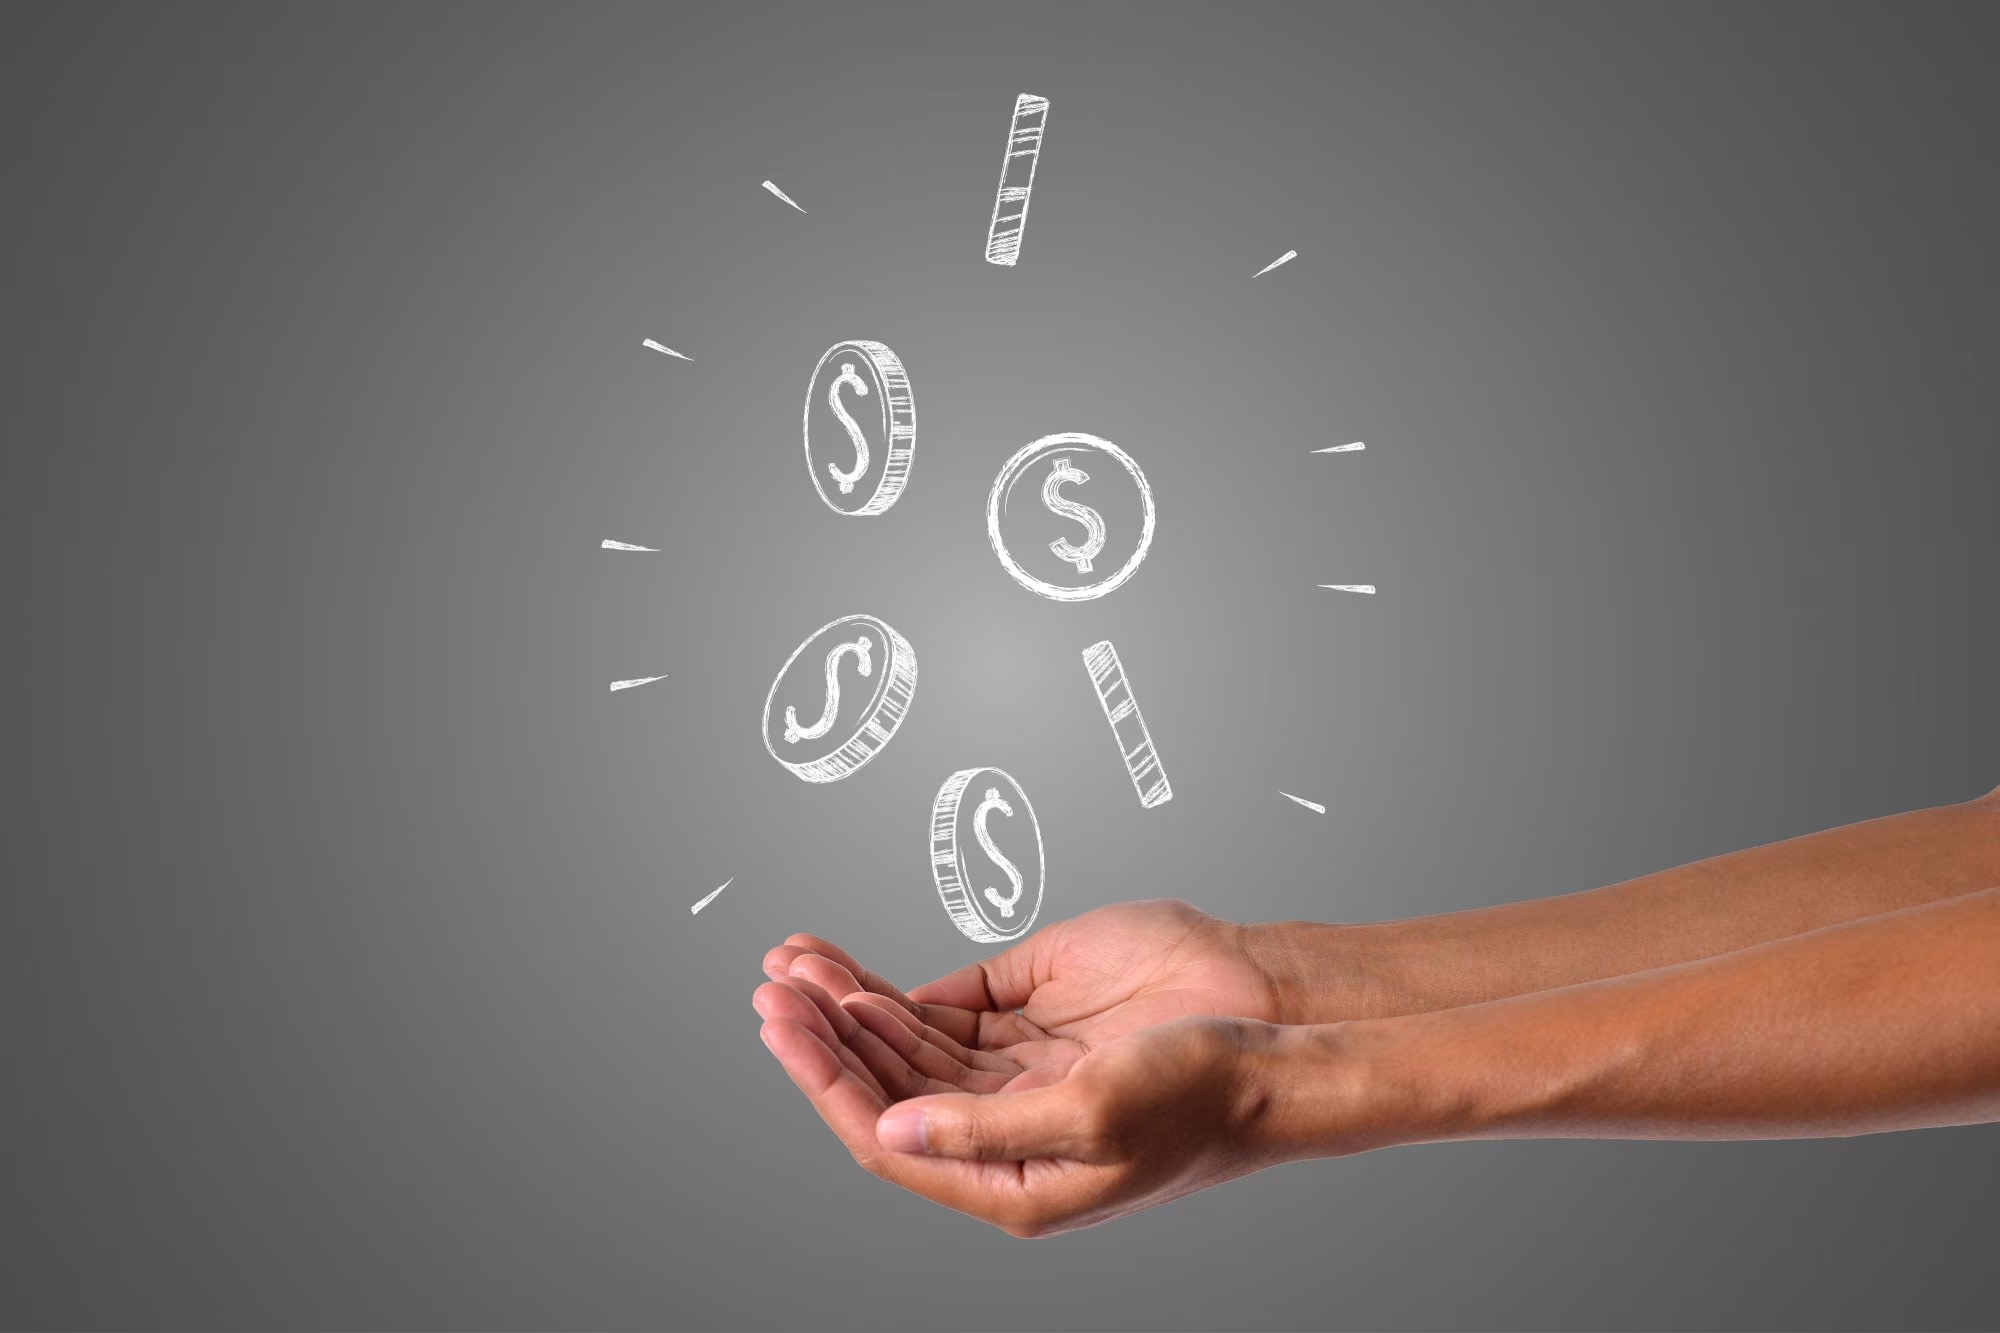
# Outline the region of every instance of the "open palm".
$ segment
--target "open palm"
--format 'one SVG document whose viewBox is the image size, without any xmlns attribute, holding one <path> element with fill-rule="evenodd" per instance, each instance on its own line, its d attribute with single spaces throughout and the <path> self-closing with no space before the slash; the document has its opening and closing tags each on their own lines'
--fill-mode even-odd
<svg viewBox="0 0 2000 1333">
<path fill-rule="evenodd" d="M 775 1006 L 834 1041 L 843 1061 L 889 1101 L 944 1091 L 1023 1090 L 1055 1082 L 1084 1055 L 1139 1030 L 1193 1015 L 1278 1021 L 1277 989 L 1244 947 L 1242 928 L 1172 899 L 1110 905 L 1046 928 L 1013 948 L 905 993 L 864 967 L 845 951 L 820 937 L 796 934 L 765 957 L 765 972 L 812 1004 L 759 991 L 759 1011 Z"/>
</svg>

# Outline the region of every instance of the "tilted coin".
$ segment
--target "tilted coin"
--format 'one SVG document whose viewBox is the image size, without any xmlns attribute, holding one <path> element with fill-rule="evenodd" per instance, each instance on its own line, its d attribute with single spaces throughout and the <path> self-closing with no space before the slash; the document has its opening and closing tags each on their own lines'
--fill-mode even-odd
<svg viewBox="0 0 2000 1333">
<path fill-rule="evenodd" d="M 833 782 L 858 770 L 886 745 L 900 725 L 913 697 L 918 668 L 911 644 L 879 617 L 851 614 L 820 628 L 795 650 L 775 679 L 764 709 L 763 728 L 766 749 L 785 767 L 807 782 Z"/>
<path fill-rule="evenodd" d="M 1116 740 L 1125 767 L 1144 808 L 1153 808 L 1173 798 L 1171 787 L 1115 646 L 1107 639 L 1083 649 L 1083 659 L 1095 691 Z"/>
<path fill-rule="evenodd" d="M 912 463 L 915 426 L 913 396 L 906 370 L 897 355 L 880 341 L 853 340 L 836 343 L 820 358 L 810 381 L 803 414 L 805 456 L 815 486 L 823 501 L 836 512 L 848 516 L 876 516 L 891 507 L 904 489 Z"/>
<path fill-rule="evenodd" d="M 1044 848 L 1036 817 L 1021 786 L 1003 770 L 988 767 L 955 771 L 939 790 L 932 809 L 930 846 L 933 876 L 947 913 L 962 933 L 980 943 L 1000 943 L 1018 938 L 1032 927 L 1042 902 L 1045 874 Z"/>
<path fill-rule="evenodd" d="M 1003 567 L 1016 581 L 1042 597 L 1078 602 L 1103 596 L 1128 580 L 1147 554 L 1154 533 L 1155 513 L 1152 492 L 1137 462 L 1111 441 L 1077 431 L 1046 436 L 1022 448 L 1003 466 L 988 497 L 987 520 L 989 540 Z"/>
</svg>

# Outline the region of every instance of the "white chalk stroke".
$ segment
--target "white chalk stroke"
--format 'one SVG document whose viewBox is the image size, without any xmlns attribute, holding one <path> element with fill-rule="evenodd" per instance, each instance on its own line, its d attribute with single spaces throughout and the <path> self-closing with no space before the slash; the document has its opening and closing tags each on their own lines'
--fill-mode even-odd
<svg viewBox="0 0 2000 1333">
<path fill-rule="evenodd" d="M 1374 595 L 1377 590 L 1375 585 L 1316 585 L 1322 588 L 1353 593 Z"/>
<path fill-rule="evenodd" d="M 668 678 L 665 674 L 654 676 L 615 681 L 610 684 L 609 691 L 616 692 L 633 688 Z"/>
<path fill-rule="evenodd" d="M 1316 454 L 1329 454 L 1361 451 L 1366 448 L 1365 443 L 1357 441 L 1350 443 L 1311 451 Z"/>
<path fill-rule="evenodd" d="M 1023 789 L 1009 774 L 997 768 L 972 768 L 953 773 L 942 786 L 933 802 L 929 846 L 934 880 L 947 913 L 962 934 L 982 944 L 1016 940 L 1033 926 L 1042 902 L 1046 869 L 1043 843 L 1036 817 Z"/>
<path fill-rule="evenodd" d="M 665 346 L 652 339 L 648 338 L 643 341 L 642 346 L 670 356 L 690 362 L 692 358 L 671 348 Z"/>
<path fill-rule="evenodd" d="M 804 447 L 809 471 L 818 494 L 829 508 L 847 517 L 880 515 L 894 504 L 906 485 L 913 460 L 915 421 L 913 394 L 907 371 L 897 354 L 879 341 L 851 340 L 834 344 L 818 361 L 810 378 L 803 416 Z"/>
<path fill-rule="evenodd" d="M 659 548 L 651 548 L 608 539 L 601 541 L 601 549 L 631 552 L 649 552 L 658 553 Z"/>
<path fill-rule="evenodd" d="M 762 182 L 762 187 L 781 200 L 803 214 L 807 212 L 769 179 Z"/>
<path fill-rule="evenodd" d="M 1253 277 L 1260 276 L 1277 268 L 1297 257 L 1298 251 L 1289 249 L 1284 255 L 1258 271 Z"/>
<path fill-rule="evenodd" d="M 1049 106 L 1048 99 L 1030 94 L 1020 94 L 1015 105 L 990 225 L 985 258 L 991 263 L 1011 267 L 1017 263 Z"/>
<path fill-rule="evenodd" d="M 1304 807 L 1322 815 L 1326 813 L 1326 805 L 1315 802 L 1281 791 L 1280 794 Z"/>
<path fill-rule="evenodd" d="M 1041 438 L 1021 449 L 1004 464 L 989 493 L 987 520 L 989 542 L 1002 565 L 1018 583 L 1045 598 L 1074 602 L 1105 596 L 1128 580 L 1146 557 L 1154 534 L 1156 513 L 1151 489 L 1136 460 L 1110 441 L 1082 432 L 1065 432 Z M 1100 558 L 1109 549 L 1114 563 L 1108 573 L 1099 568 Z M 1026 488 L 1019 505 L 1014 505 L 1016 487 Z"/>
<path fill-rule="evenodd" d="M 916 658 L 909 642 L 878 617 L 851 614 L 825 625 L 808 637 L 789 657 L 775 679 L 763 711 L 764 744 L 773 758 L 803 781 L 818 783 L 837 781 L 860 769 L 891 740 L 906 714 L 917 682 Z"/>
<path fill-rule="evenodd" d="M 733 881 L 733 875 L 730 879 L 695 903 L 690 908 L 691 914 L 697 914 L 723 892 Z"/>
<path fill-rule="evenodd" d="M 1083 659 L 1143 808 L 1153 808 L 1170 800 L 1173 794 L 1149 730 L 1139 710 L 1124 669 L 1113 644 L 1105 639 L 1083 650 Z"/>
</svg>

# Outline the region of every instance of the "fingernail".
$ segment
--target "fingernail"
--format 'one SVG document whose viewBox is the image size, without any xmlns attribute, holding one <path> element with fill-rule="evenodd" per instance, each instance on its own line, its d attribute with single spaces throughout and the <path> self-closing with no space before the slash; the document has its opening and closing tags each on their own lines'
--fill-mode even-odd
<svg viewBox="0 0 2000 1333">
<path fill-rule="evenodd" d="M 767 1026 L 760 1028 L 760 1038 L 769 1049 L 775 1050 L 772 1044 L 771 1029 Z"/>
<path fill-rule="evenodd" d="M 892 1151 L 920 1153 L 926 1149 L 927 1133 L 925 1118 L 921 1111 L 902 1111 L 891 1109 L 879 1117 L 877 1125 L 877 1137 L 882 1146 Z"/>
</svg>

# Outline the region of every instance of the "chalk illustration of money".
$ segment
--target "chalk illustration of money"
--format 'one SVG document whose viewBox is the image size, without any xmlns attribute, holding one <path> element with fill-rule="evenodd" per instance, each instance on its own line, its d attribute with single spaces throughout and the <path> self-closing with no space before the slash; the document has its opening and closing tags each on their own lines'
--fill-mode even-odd
<svg viewBox="0 0 2000 1333">
<path fill-rule="evenodd" d="M 1017 264 L 1047 117 L 1049 100 L 1032 94 L 1021 94 L 1016 101 L 987 241 L 986 261 L 1008 267 Z"/>
<path fill-rule="evenodd" d="M 1120 749 L 1122 759 L 1143 807 L 1151 809 L 1172 799 L 1172 791 L 1149 729 L 1141 714 L 1116 648 L 1106 639 L 1083 650 L 1083 658 L 1093 686 Z"/>
</svg>

